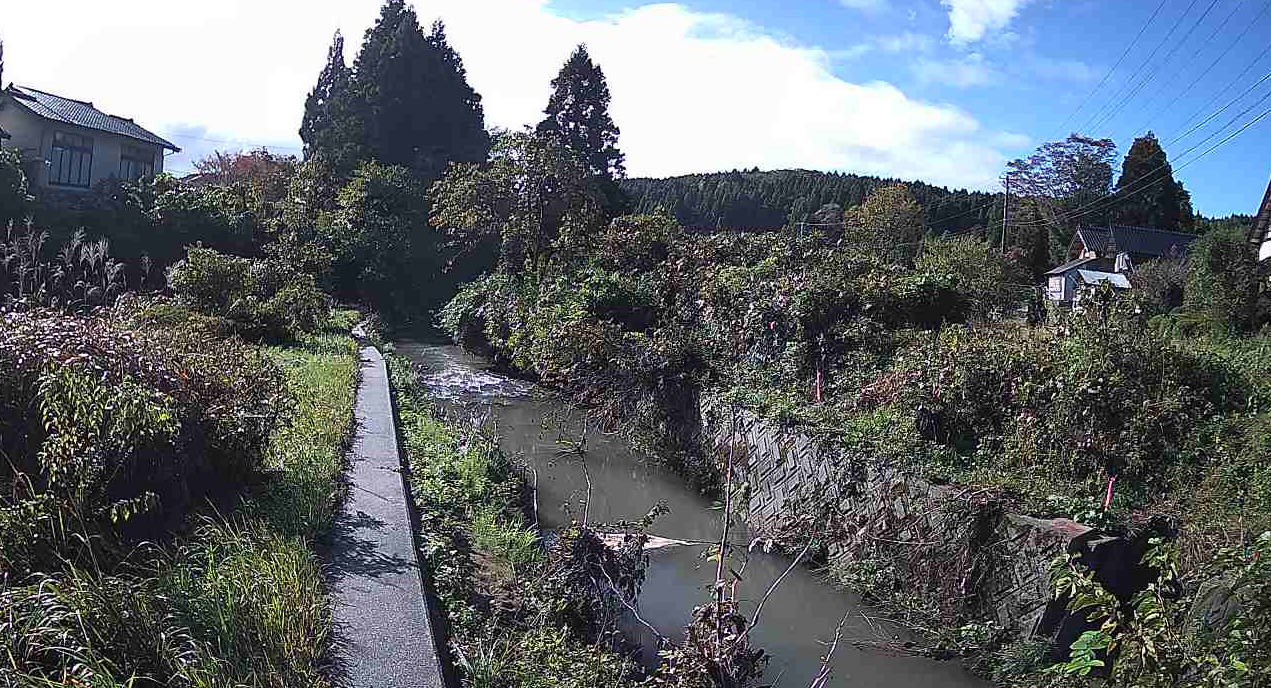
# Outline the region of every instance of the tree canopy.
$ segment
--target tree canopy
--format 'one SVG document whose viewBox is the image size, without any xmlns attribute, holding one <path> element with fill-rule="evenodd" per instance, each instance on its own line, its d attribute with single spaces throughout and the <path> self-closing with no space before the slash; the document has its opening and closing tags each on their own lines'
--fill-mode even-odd
<svg viewBox="0 0 1271 688">
<path fill-rule="evenodd" d="M 345 64 L 342 35 L 336 34 L 328 59 L 307 102 L 301 131 L 306 157 L 326 156 L 346 178 L 361 160 L 373 159 L 385 165 L 407 167 L 426 184 L 440 177 L 449 162 L 478 162 L 485 159 L 491 141 L 485 129 L 481 98 L 467 82 L 462 60 L 447 40 L 443 23 L 436 21 L 425 35 L 414 11 L 401 0 L 387 0 L 376 23 L 365 33 L 361 48 L 351 70 Z"/>
<path fill-rule="evenodd" d="M 1124 160 L 1116 186 L 1117 194 L 1113 211 L 1114 220 L 1121 224 L 1165 229 L 1191 231 L 1195 221 L 1189 193 L 1175 180 L 1166 154 L 1153 132 L 1149 132 L 1134 141 Z"/>
<path fill-rule="evenodd" d="M 608 113 L 611 96 L 603 71 L 590 57 L 586 45 L 582 44 L 575 49 L 551 83 L 552 93 L 544 112 L 546 116 L 537 127 L 538 132 L 558 137 L 564 147 L 585 160 L 593 174 L 612 179 L 625 175 L 624 154 L 616 147 L 620 131 Z"/>
</svg>

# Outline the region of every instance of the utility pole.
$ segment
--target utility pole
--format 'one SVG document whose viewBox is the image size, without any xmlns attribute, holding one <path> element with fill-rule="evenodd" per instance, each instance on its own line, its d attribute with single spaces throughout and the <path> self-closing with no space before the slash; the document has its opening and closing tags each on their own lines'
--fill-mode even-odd
<svg viewBox="0 0 1271 688">
<path fill-rule="evenodd" d="M 1008 219 L 1009 193 L 1009 173 L 1004 174 L 1004 198 L 1003 221 L 1001 247 L 1001 252 L 1004 257 L 1005 254 Z"/>
</svg>

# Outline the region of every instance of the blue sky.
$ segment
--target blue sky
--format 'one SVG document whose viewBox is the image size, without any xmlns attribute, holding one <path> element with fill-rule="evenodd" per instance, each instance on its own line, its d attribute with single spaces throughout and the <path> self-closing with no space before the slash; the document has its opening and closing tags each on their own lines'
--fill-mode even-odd
<svg viewBox="0 0 1271 688">
<path fill-rule="evenodd" d="M 1191 165 L 1188 161 L 1271 107 L 1271 79 L 1254 85 L 1271 71 L 1271 0 L 915 0 L 692 0 L 655 4 L 629 0 L 420 0 L 415 4 L 423 22 L 442 17 L 485 104 L 488 124 L 514 128 L 538 120 L 553 75 L 576 43 L 586 42 L 608 76 L 630 174 L 659 175 L 749 167 L 833 169 L 993 190 L 1006 161 L 1073 130 L 1113 138 L 1123 154 L 1136 134 L 1151 128 L 1160 135 L 1199 212 L 1211 215 L 1254 211 L 1271 175 L 1271 115 Z M 364 31 L 378 14 L 379 0 L 132 0 L 125 4 L 68 0 L 62 3 L 21 3 L 5 11 L 6 80 L 93 102 L 108 111 L 130 117 L 186 148 L 167 165 L 179 173 L 212 150 L 268 145 L 279 153 L 297 152 L 299 115 L 337 27 L 348 39 L 350 61 Z M 1253 87 L 1206 126 L 1175 142 L 1189 115 L 1207 116 Z M 1095 88 L 1131 44 L 1129 52 L 1100 88 Z"/>
</svg>

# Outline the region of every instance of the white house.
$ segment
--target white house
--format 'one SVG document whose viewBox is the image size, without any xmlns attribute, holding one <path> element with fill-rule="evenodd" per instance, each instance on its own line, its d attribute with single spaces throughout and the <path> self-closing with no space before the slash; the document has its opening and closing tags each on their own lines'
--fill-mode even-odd
<svg viewBox="0 0 1271 688">
<path fill-rule="evenodd" d="M 163 171 L 165 151 L 180 152 L 179 148 L 128 119 L 108 114 L 96 109 L 91 102 L 78 101 L 31 88 L 11 85 L 0 93 L 0 131 L 7 132 L 8 138 L 2 145 L 17 150 L 22 154 L 31 187 L 72 191 L 85 190 L 110 177 L 134 179 L 153 175 Z"/>
</svg>

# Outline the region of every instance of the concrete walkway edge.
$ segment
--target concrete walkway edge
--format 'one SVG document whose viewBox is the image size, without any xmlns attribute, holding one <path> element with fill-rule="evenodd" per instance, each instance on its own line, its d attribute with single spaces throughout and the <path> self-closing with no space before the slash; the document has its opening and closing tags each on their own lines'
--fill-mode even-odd
<svg viewBox="0 0 1271 688">
<path fill-rule="evenodd" d="M 405 483 L 386 365 L 378 349 L 365 344 L 360 351 L 360 379 L 355 408 L 356 432 L 347 470 L 349 495 L 336 517 L 332 543 L 330 576 L 336 644 L 335 682 L 349 688 L 445 688 L 446 680 L 437 639 L 424 586 L 424 577 L 417 557 L 408 493 Z"/>
</svg>

